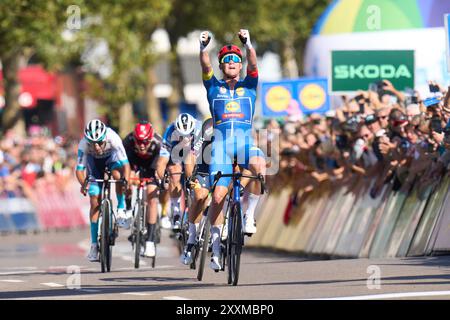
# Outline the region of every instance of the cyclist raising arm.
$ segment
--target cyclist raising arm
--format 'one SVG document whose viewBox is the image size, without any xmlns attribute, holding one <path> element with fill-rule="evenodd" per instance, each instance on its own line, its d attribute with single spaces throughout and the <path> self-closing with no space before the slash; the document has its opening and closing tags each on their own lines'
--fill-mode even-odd
<svg viewBox="0 0 450 320">
<path fill-rule="evenodd" d="M 240 81 L 240 72 L 242 68 L 242 53 L 238 46 L 232 45 L 226 45 L 219 52 L 218 58 L 220 63 L 219 67 L 223 74 L 223 79 L 219 80 L 215 77 L 211 65 L 209 55 L 206 49 L 211 39 L 211 33 L 207 31 L 202 32 L 200 36 L 200 62 L 202 70 L 203 83 L 207 91 L 207 95 L 214 126 L 214 140 L 212 144 L 212 162 L 210 166 L 210 178 L 213 180 L 218 171 L 227 174 L 232 173 L 233 158 L 237 158 L 237 162 L 243 169 L 243 174 L 265 174 L 265 158 L 263 152 L 254 145 L 251 132 L 256 98 L 256 92 L 258 79 L 257 60 L 256 53 L 251 44 L 248 30 L 241 29 L 238 35 L 241 41 L 245 46 L 248 60 L 247 75 L 244 79 Z M 209 213 L 212 225 L 211 232 L 213 243 L 213 254 L 210 267 L 215 270 L 220 270 L 220 233 L 223 222 L 223 216 L 221 212 L 227 192 L 230 178 L 223 178 L 218 183 L 213 195 Z M 250 182 L 243 178 L 242 185 L 248 187 L 249 195 L 249 205 L 245 215 L 245 233 L 250 234 L 257 232 L 254 220 L 254 211 L 260 197 L 260 184 L 257 180 Z"/>
<path fill-rule="evenodd" d="M 81 186 L 81 192 L 85 196 L 84 183 L 87 176 L 91 176 L 96 179 L 104 179 L 105 168 L 110 168 L 113 178 L 118 180 L 123 178 L 126 186 L 130 175 L 130 168 L 126 154 L 121 139 L 118 134 L 99 120 L 95 119 L 89 122 L 86 127 L 84 133 L 84 137 L 80 142 L 78 148 L 78 158 L 76 170 L 76 176 Z M 90 252 L 87 258 L 91 261 L 98 261 L 98 248 L 97 244 L 98 232 L 98 222 L 101 187 L 100 183 L 91 182 L 87 191 L 90 197 L 91 244 Z M 124 186 L 122 182 L 115 185 L 118 203 L 117 212 L 119 226 L 123 226 L 125 217 L 125 205 Z"/>
</svg>

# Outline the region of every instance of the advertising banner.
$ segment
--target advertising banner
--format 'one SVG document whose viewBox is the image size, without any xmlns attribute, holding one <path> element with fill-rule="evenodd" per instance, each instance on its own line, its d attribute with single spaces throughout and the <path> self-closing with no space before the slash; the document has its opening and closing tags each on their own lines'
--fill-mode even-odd
<svg viewBox="0 0 450 320">
<path fill-rule="evenodd" d="M 262 98 L 262 112 L 264 117 L 277 117 L 315 113 L 323 114 L 330 109 L 328 93 L 328 81 L 324 78 L 301 78 L 274 82 L 264 82 L 261 84 Z"/>
<path fill-rule="evenodd" d="M 344 92 L 351 92 L 359 90 L 368 90 L 370 85 L 384 79 L 389 80 L 398 90 L 404 90 L 407 88 L 414 88 L 415 73 L 414 72 L 415 63 L 413 50 L 378 50 L 356 51 L 347 51 L 332 51 L 331 56 L 331 90 L 333 93 Z"/>
</svg>

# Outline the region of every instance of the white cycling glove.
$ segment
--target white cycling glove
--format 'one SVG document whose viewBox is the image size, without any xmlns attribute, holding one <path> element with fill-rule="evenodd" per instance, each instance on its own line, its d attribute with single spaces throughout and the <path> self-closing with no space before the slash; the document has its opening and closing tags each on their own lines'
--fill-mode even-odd
<svg viewBox="0 0 450 320">
<path fill-rule="evenodd" d="M 206 50 L 206 48 L 210 42 L 212 37 L 212 34 L 208 31 L 203 31 L 202 33 L 201 31 L 199 42 L 200 40 L 200 49 L 202 52 Z"/>
<path fill-rule="evenodd" d="M 240 31 L 238 34 L 239 38 L 242 43 L 247 49 L 251 49 L 252 48 L 252 44 L 251 44 L 249 31 L 246 29 L 240 29 Z"/>
</svg>

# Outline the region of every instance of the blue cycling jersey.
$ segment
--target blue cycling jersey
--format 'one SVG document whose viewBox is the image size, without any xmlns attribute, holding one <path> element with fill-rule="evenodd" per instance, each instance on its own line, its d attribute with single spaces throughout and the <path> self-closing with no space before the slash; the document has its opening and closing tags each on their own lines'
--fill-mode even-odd
<svg viewBox="0 0 450 320">
<path fill-rule="evenodd" d="M 262 151 L 254 144 L 252 136 L 252 125 L 255 108 L 256 94 L 258 79 L 258 74 L 256 70 L 252 72 L 247 71 L 247 75 L 243 80 L 239 80 L 235 85 L 232 91 L 225 81 L 216 79 L 212 70 L 207 74 L 203 74 L 203 82 L 207 92 L 207 96 L 213 121 L 214 130 L 214 140 L 212 144 L 212 161 L 210 167 L 210 178 L 212 179 L 218 171 L 225 173 L 231 173 L 232 169 L 231 165 L 236 157 L 237 163 L 245 168 L 249 167 L 250 158 L 263 156 Z M 227 186 L 229 182 L 229 178 L 224 178 L 218 181 L 218 185 Z"/>
<path fill-rule="evenodd" d="M 224 80 L 217 80 L 212 71 L 208 74 L 203 74 L 203 82 L 207 92 L 207 96 L 213 121 L 214 128 L 221 131 L 222 134 L 227 134 L 227 136 L 232 136 L 235 129 L 241 129 L 245 131 L 251 130 L 255 108 L 256 94 L 258 79 L 257 71 L 249 72 L 244 80 L 239 80 L 235 85 L 232 91 Z"/>
</svg>

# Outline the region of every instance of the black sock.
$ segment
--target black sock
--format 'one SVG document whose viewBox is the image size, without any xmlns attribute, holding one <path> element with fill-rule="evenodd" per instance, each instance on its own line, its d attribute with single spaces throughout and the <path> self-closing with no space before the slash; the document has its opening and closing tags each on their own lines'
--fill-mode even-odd
<svg viewBox="0 0 450 320">
<path fill-rule="evenodd" d="M 155 232 L 156 224 L 147 224 L 147 241 L 155 242 Z"/>
<path fill-rule="evenodd" d="M 126 197 L 125 201 L 126 203 L 126 210 L 131 210 L 131 197 Z"/>
</svg>

